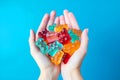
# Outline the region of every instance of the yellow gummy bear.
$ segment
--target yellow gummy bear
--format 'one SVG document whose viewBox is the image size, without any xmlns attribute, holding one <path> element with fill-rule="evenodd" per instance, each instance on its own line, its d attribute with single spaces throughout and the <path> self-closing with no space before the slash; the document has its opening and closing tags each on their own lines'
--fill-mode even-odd
<svg viewBox="0 0 120 80">
<path fill-rule="evenodd" d="M 66 24 L 62 24 L 64 25 L 57 25 L 54 29 L 55 32 L 61 32 L 63 29 L 64 27 L 67 31 L 68 29 L 68 25 Z"/>
</svg>

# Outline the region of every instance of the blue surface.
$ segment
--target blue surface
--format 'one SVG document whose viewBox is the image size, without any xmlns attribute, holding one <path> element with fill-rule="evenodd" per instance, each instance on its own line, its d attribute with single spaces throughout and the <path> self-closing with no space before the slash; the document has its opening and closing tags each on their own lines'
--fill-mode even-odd
<svg viewBox="0 0 120 80">
<path fill-rule="evenodd" d="M 85 80 L 120 80 L 120 27 L 120 1 L 118 0 L 0 0 L 0 80 L 37 80 L 38 77 L 40 72 L 39 71 L 38 67 L 32 58 L 29 51 L 28 39 L 29 35 L 29 29 L 31 28 L 37 31 L 37 29 L 40 23 L 42 17 L 47 11 L 48 13 L 52 10 L 56 10 L 58 14 L 57 13 L 58 16 L 63 13 L 61 12 L 65 9 L 72 11 L 75 15 L 81 27 L 81 29 L 83 29 L 87 27 L 89 28 L 89 43 L 88 52 L 84 60 L 82 65 L 81 72 Z M 61 75 L 59 79 L 60 80 L 62 80 Z"/>
</svg>

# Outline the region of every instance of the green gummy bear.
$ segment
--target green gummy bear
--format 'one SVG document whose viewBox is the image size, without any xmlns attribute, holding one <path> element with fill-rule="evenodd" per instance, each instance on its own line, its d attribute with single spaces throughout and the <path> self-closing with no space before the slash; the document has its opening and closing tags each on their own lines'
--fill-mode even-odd
<svg viewBox="0 0 120 80">
<path fill-rule="evenodd" d="M 55 41 L 56 48 L 57 46 L 60 51 L 63 47 L 63 46 L 59 41 Z"/>
<path fill-rule="evenodd" d="M 54 32 L 54 28 L 56 27 L 56 24 L 53 24 L 49 26 L 48 29 L 49 31 Z"/>
<path fill-rule="evenodd" d="M 44 40 L 43 38 L 39 38 L 35 43 L 35 44 L 40 50 L 42 54 L 46 54 L 48 50 L 48 48 L 49 48 L 47 44 Z"/>
<path fill-rule="evenodd" d="M 71 42 L 73 43 L 77 40 L 79 40 L 79 37 L 71 30 L 68 31 L 68 32 L 71 38 Z"/>
<path fill-rule="evenodd" d="M 53 49 L 55 50 L 51 50 L 49 53 L 50 56 L 55 56 L 55 54 L 60 50 L 57 49 Z"/>
<path fill-rule="evenodd" d="M 63 46 L 60 42 L 56 41 L 52 43 L 51 42 L 50 47 L 48 51 L 48 54 L 51 56 L 53 56 L 59 51 L 63 48 Z"/>
</svg>

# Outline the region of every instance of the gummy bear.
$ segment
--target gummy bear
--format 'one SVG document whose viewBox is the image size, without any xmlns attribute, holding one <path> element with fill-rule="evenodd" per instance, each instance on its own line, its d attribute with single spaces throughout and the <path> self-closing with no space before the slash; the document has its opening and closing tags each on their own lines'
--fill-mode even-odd
<svg viewBox="0 0 120 80">
<path fill-rule="evenodd" d="M 81 32 L 81 30 L 73 29 L 72 30 L 77 36 L 81 37 L 82 30 Z"/>
<path fill-rule="evenodd" d="M 39 47 L 40 50 L 42 54 L 46 54 L 48 50 L 48 46 L 44 40 L 43 38 L 39 38 L 35 43 L 37 47 Z"/>
<path fill-rule="evenodd" d="M 65 53 L 63 57 L 63 63 L 66 64 L 69 60 L 71 56 L 67 53 Z"/>
<path fill-rule="evenodd" d="M 49 47 L 48 54 L 51 56 L 53 56 L 59 51 L 63 48 L 63 46 L 60 42 L 56 41 L 54 42 L 50 44 L 49 43 Z"/>
<path fill-rule="evenodd" d="M 53 24 L 49 26 L 48 29 L 49 31 L 54 32 L 54 30 L 57 25 L 55 24 Z"/>
<path fill-rule="evenodd" d="M 50 58 L 52 60 L 50 61 L 57 65 L 61 63 L 63 55 L 64 55 L 64 52 L 62 51 L 60 51 L 56 53 L 55 56 L 54 56 Z"/>
<path fill-rule="evenodd" d="M 54 31 L 56 32 L 60 32 L 65 28 L 67 31 L 68 29 L 68 25 L 66 24 L 62 24 L 64 25 L 59 25 L 55 27 Z"/>
<path fill-rule="evenodd" d="M 58 38 L 60 43 L 65 44 L 69 42 L 70 42 L 71 38 L 66 29 L 64 27 L 63 30 L 59 33 L 58 34 Z"/>
<path fill-rule="evenodd" d="M 70 42 L 69 43 L 64 45 L 63 50 L 64 52 L 69 54 L 72 55 L 80 46 L 80 41 L 78 40 L 77 39 L 74 43 Z"/>
<path fill-rule="evenodd" d="M 46 36 L 48 31 L 45 29 L 44 31 L 40 32 L 38 32 L 38 38 L 44 38 L 44 40 L 46 40 Z"/>
<path fill-rule="evenodd" d="M 57 33 L 51 32 L 49 32 L 46 37 L 46 41 L 48 44 L 57 40 L 58 40 L 58 38 Z"/>
<path fill-rule="evenodd" d="M 71 41 L 73 43 L 77 40 L 79 40 L 79 38 L 72 30 L 68 30 L 68 32 L 71 38 L 72 38 Z"/>
</svg>

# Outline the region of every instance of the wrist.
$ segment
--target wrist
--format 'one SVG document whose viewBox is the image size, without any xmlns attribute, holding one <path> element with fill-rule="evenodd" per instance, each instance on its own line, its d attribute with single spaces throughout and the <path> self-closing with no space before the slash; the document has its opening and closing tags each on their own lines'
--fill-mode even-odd
<svg viewBox="0 0 120 80">
<path fill-rule="evenodd" d="M 62 75 L 64 80 L 83 80 L 83 79 L 80 72 L 79 68 L 75 68 L 77 69 L 67 70 L 62 71 Z"/>
<path fill-rule="evenodd" d="M 57 80 L 57 79 L 59 75 L 59 73 L 56 73 L 53 69 L 49 68 L 51 69 L 47 69 L 41 70 L 41 72 L 38 80 Z"/>
</svg>

